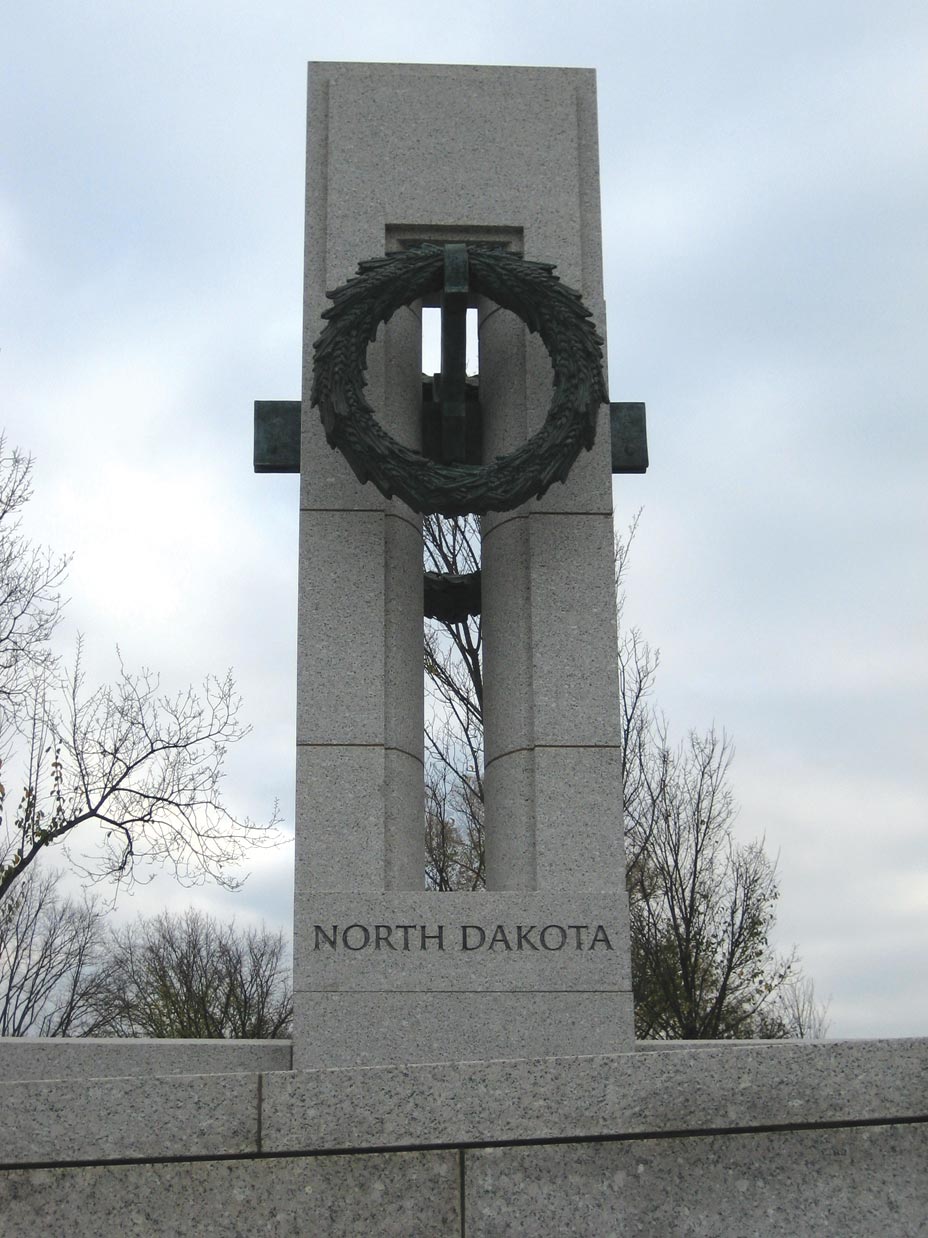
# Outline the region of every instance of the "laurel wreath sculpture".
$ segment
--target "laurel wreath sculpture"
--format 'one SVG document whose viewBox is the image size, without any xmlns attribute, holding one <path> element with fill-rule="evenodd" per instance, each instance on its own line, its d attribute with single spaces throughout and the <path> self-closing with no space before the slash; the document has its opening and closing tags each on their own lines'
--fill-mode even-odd
<svg viewBox="0 0 928 1238">
<path fill-rule="evenodd" d="M 564 482 L 581 449 L 593 448 L 599 407 L 608 400 L 602 369 L 602 341 L 578 292 L 561 283 L 552 264 L 530 261 L 502 250 L 468 243 L 469 288 L 516 314 L 544 343 L 553 366 L 553 393 L 546 420 L 540 430 L 518 449 L 485 465 L 440 464 L 399 443 L 382 428 L 364 395 L 367 348 L 379 329 L 400 307 L 443 288 L 444 252 L 440 245 L 423 244 L 407 250 L 359 263 L 358 275 L 327 296 L 334 302 L 323 314 L 328 323 L 316 341 L 311 402 L 319 410 L 329 445 L 340 448 L 361 484 L 371 480 L 386 498 L 397 496 L 416 512 L 455 515 L 511 510 L 532 497 L 541 497 L 554 481 Z"/>
</svg>

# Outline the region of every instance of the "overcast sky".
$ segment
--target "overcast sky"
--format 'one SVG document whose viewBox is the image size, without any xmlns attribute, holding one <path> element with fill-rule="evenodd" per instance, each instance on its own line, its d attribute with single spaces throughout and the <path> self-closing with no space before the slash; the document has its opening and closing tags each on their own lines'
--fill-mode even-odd
<svg viewBox="0 0 928 1238">
<path fill-rule="evenodd" d="M 652 469 L 615 485 L 619 525 L 644 508 L 630 571 L 628 616 L 662 652 L 657 698 L 677 734 L 714 724 L 734 737 L 739 838 L 763 837 L 782 874 L 777 944 L 797 947 L 821 997 L 831 997 L 831 1036 L 928 1034 L 928 742 L 926 312 L 928 308 L 928 153 L 925 144 L 928 9 L 922 0 L 658 0 L 611 4 L 472 0 L 465 6 L 406 3 L 203 0 L 157 5 L 31 0 L 5 12 L 0 58 L 0 418 L 10 441 L 36 456 L 36 487 L 26 526 L 35 539 L 74 553 L 62 647 L 86 633 L 89 677 L 112 676 L 117 642 L 127 664 L 156 666 L 175 685 L 233 666 L 254 734 L 231 753 L 227 800 L 238 810 L 265 816 L 275 796 L 292 823 L 297 519 L 296 478 L 251 473 L 252 400 L 299 397 L 306 61 L 366 60 L 591 66 L 597 68 L 611 398 L 647 401 Z M 160 881 L 119 906 L 118 915 L 188 902 L 289 926 L 292 850 L 256 856 L 251 881 L 235 898 Z"/>
</svg>

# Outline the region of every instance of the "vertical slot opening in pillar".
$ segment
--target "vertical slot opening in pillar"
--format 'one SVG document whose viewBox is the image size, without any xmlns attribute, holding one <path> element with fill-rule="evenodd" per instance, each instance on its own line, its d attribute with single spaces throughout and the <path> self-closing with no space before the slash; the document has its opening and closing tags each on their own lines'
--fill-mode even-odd
<svg viewBox="0 0 928 1238">
<path fill-rule="evenodd" d="M 480 522 L 475 516 L 449 518 L 432 514 L 423 519 L 423 560 L 428 596 L 424 626 L 425 802 L 425 874 L 427 887 L 439 891 L 479 889 L 484 885 L 483 803 L 483 768 L 484 760 L 481 622 L 479 610 Z M 440 308 L 422 307 L 422 363 L 424 391 L 432 385 L 433 402 L 424 415 L 441 418 L 442 325 Z M 469 399 L 475 407 L 479 375 L 477 309 L 472 307 L 466 311 L 466 371 Z M 436 450 L 440 450 L 440 438 L 436 432 Z"/>
<path fill-rule="evenodd" d="M 441 309 L 437 306 L 422 306 L 422 371 L 424 377 L 429 377 L 440 372 L 441 362 Z M 466 314 L 466 373 L 469 378 L 475 378 L 479 371 L 478 314 L 476 307 L 469 307 Z"/>
</svg>

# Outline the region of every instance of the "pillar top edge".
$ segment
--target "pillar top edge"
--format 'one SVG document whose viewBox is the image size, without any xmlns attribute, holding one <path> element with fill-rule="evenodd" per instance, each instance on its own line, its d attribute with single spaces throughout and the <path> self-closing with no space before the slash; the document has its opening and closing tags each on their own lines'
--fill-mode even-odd
<svg viewBox="0 0 928 1238">
<path fill-rule="evenodd" d="M 314 71 L 377 75 L 410 75 L 459 76 L 511 74 L 525 75 L 542 73 L 590 76 L 595 78 L 597 70 L 589 66 L 519 65 L 419 63 L 411 62 L 318 61 L 308 61 L 309 71 Z"/>
</svg>

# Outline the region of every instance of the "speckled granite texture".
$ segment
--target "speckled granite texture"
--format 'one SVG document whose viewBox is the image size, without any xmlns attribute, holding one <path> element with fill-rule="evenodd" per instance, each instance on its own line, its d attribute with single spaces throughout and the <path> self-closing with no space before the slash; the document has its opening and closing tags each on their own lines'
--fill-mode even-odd
<svg viewBox="0 0 928 1238">
<path fill-rule="evenodd" d="M 0 1173 L 0 1233 L 5 1238 L 100 1238 L 101 1234 L 130 1238 L 373 1238 L 381 1234 L 401 1238 L 450 1238 L 460 1234 L 459 1155 L 454 1152 L 424 1153 L 130 1165 Z"/>
<path fill-rule="evenodd" d="M 734 1044 L 583 1057 L 306 1072 L 25 1081 L 0 1085 L 0 1235 L 194 1234 L 429 1235 L 706 1235 L 911 1235 L 927 1233 L 928 1040 L 868 1042 Z M 459 1205 L 464 1199 L 467 1223 L 461 1229 Z"/>
<path fill-rule="evenodd" d="M 565 1238 L 819 1238 L 907 1238 L 928 1233 L 928 1196 L 924 1168 L 928 1160 L 928 1128 L 923 1123 L 808 1130 L 449 1150 L 12 1170 L 0 1173 L 0 1232 L 7 1238 L 28 1238 L 48 1234 L 85 1238 L 111 1233 L 131 1238 L 200 1238 L 206 1236 L 349 1238 Z"/>
<path fill-rule="evenodd" d="M 292 1045 L 286 1040 L 161 1040 L 149 1038 L 127 1039 L 0 1037 L 0 1081 L 73 1078 L 84 1079 L 103 1077 L 225 1074 L 262 1071 L 285 1071 L 291 1068 Z"/>
<path fill-rule="evenodd" d="M 604 430 L 562 486 L 484 526 L 483 625 L 485 654 L 487 883 L 513 904 L 507 923 L 532 924 L 534 894 L 564 894 L 572 922 L 589 923 L 604 892 L 612 903 L 618 967 L 593 969 L 591 957 L 424 956 L 388 953 L 312 955 L 313 930 L 338 893 L 389 898 L 423 885 L 421 545 L 415 514 L 358 482 L 339 453 L 330 450 L 310 401 L 313 345 L 330 290 L 352 277 L 359 262 L 404 239 L 504 237 L 531 259 L 556 262 L 561 278 L 580 291 L 604 335 L 595 73 L 588 69 L 387 64 L 313 63 L 309 77 L 298 664 L 294 1064 L 298 1069 L 460 1059 L 478 1034 L 480 1056 L 615 1052 L 630 1046 L 632 1033 L 624 879 L 609 434 Z M 480 360 L 485 460 L 524 442 L 544 420 L 550 399 L 551 365 L 544 349 L 512 315 L 480 304 Z M 392 319 L 368 352 L 368 393 L 385 429 L 416 447 L 421 384 L 419 323 L 415 304 Z M 503 993 L 501 1000 L 445 1001 L 441 993 Z M 397 920 L 372 912 L 375 923 L 423 922 L 410 906 Z M 567 991 L 583 992 L 574 1018 L 565 1009 Z M 362 917 L 341 900 L 349 925 Z"/>
<path fill-rule="evenodd" d="M 908 1238 L 928 1233 L 928 1128 L 924 1124 L 802 1131 L 480 1150 L 466 1154 L 466 1233 L 468 1238 L 664 1238 Z"/>
<path fill-rule="evenodd" d="M 732 1044 L 696 1050 L 619 1054 L 613 1056 L 461 1063 L 371 1070 L 280 1073 L 264 1076 L 263 1146 L 288 1151 L 335 1147 L 534 1140 L 726 1130 L 757 1127 L 887 1120 L 928 1116 L 928 1040 L 782 1043 L 756 1047 Z"/>
<path fill-rule="evenodd" d="M 168 1156 L 185 1157 L 253 1153 L 258 1150 L 259 1110 L 259 1075 L 242 1073 L 230 1075 L 169 1076 L 78 1080 L 38 1080 L 0 1085 L 0 1105 L 5 1118 L 0 1125 L 0 1164 L 145 1159 Z"/>
<path fill-rule="evenodd" d="M 645 1136 L 655 1134 L 919 1119 L 928 1116 L 928 1040 L 746 1044 L 585 1057 L 448 1063 L 380 1068 L 106 1079 L 25 1081 L 0 1085 L 0 1165 L 265 1153 L 281 1154 L 537 1140 L 575 1141 L 580 1138 Z"/>
</svg>

